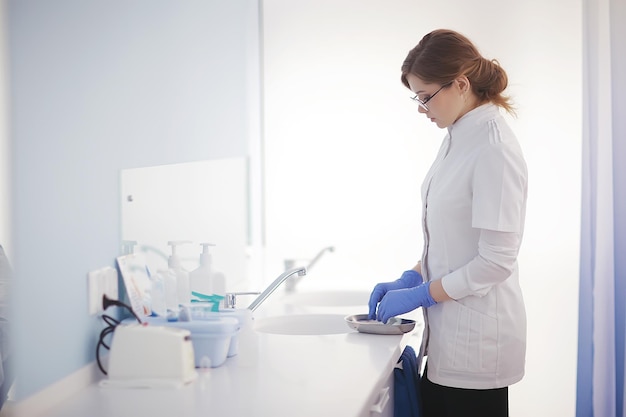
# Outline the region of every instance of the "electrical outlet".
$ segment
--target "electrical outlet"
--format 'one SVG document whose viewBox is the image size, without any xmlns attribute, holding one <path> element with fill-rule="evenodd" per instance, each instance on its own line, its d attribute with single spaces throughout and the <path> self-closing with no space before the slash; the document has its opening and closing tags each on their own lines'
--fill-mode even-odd
<svg viewBox="0 0 626 417">
<path fill-rule="evenodd" d="M 110 267 L 106 267 L 88 273 L 88 300 L 89 314 L 93 315 L 101 313 L 103 310 L 103 297 L 105 294 L 112 299 L 118 299 L 118 275 L 116 269 Z"/>
</svg>

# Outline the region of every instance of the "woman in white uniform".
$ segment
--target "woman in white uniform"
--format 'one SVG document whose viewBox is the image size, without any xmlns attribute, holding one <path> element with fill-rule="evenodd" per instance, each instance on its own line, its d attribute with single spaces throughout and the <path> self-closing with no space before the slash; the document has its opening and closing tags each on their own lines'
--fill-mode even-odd
<svg viewBox="0 0 626 417">
<path fill-rule="evenodd" d="M 451 30 L 436 30 L 426 35 L 409 53 L 402 66 L 401 80 L 413 93 L 420 112 L 447 133 L 437 156 L 422 185 L 422 220 L 424 243 L 421 261 L 395 281 L 376 284 L 369 301 L 369 318 L 386 322 L 390 318 L 422 307 L 426 323 L 421 353 L 426 356 L 426 368 L 421 380 L 420 397 L 424 416 L 482 416 L 508 416 L 508 386 L 521 380 L 524 374 L 526 342 L 526 315 L 519 282 L 517 258 L 523 234 L 527 193 L 527 169 L 519 143 L 499 111 L 513 112 L 509 98 L 503 95 L 508 82 L 506 73 L 495 60 L 486 60 L 465 36 Z"/>
</svg>

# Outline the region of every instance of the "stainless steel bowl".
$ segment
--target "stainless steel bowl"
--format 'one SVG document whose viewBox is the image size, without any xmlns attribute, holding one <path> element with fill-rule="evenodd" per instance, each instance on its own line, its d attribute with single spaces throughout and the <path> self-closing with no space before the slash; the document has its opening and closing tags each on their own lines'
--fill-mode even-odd
<svg viewBox="0 0 626 417">
<path fill-rule="evenodd" d="M 350 328 L 352 328 L 362 333 L 392 335 L 400 335 L 411 331 L 414 329 L 416 322 L 412 320 L 394 317 L 386 324 L 379 321 L 369 320 L 368 318 L 368 314 L 358 314 L 356 315 L 350 315 L 345 317 L 345 320 Z"/>
</svg>

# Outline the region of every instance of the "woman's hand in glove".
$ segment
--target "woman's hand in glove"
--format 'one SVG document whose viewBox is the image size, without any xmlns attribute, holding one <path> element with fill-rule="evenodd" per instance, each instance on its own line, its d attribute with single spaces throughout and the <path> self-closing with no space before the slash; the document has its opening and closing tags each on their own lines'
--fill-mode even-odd
<svg viewBox="0 0 626 417">
<path fill-rule="evenodd" d="M 375 286 L 370 296 L 368 305 L 369 307 L 369 313 L 368 318 L 372 320 L 376 319 L 376 307 L 377 305 L 389 291 L 409 288 L 419 286 L 423 281 L 423 277 L 416 270 L 408 270 L 403 273 L 401 277 L 395 281 L 391 282 L 380 283 Z"/>
<path fill-rule="evenodd" d="M 431 281 L 412 288 L 400 289 L 388 291 L 381 300 L 377 310 L 376 319 L 385 323 L 391 318 L 411 311 L 420 307 L 428 308 L 437 303 L 430 294 L 430 287 Z"/>
</svg>

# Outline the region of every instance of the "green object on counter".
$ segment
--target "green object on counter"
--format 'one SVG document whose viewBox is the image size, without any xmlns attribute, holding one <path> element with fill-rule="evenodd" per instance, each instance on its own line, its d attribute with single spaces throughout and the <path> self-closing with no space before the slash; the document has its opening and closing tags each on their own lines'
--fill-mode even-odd
<svg viewBox="0 0 626 417">
<path fill-rule="evenodd" d="M 208 295 L 193 291 L 192 290 L 192 295 L 198 298 L 199 300 L 192 299 L 191 302 L 203 302 L 212 303 L 211 311 L 215 312 L 219 312 L 219 308 L 221 301 L 226 297 L 216 294 Z"/>
</svg>

